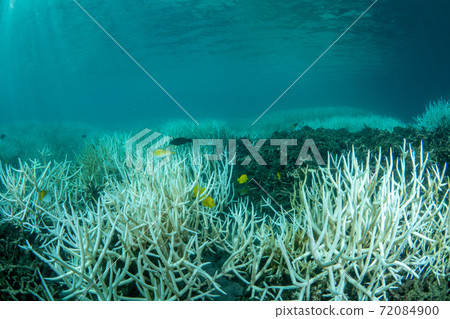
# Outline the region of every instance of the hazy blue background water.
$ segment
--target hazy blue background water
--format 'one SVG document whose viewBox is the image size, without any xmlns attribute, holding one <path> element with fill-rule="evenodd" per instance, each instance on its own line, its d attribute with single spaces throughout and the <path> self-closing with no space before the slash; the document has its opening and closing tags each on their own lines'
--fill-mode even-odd
<svg viewBox="0 0 450 319">
<path fill-rule="evenodd" d="M 374 1 L 366 0 L 289 1 L 283 0 L 212 1 L 142 0 L 79 0 L 80 4 L 196 118 L 248 118 L 250 124 Z M 87 16 L 72 0 L 0 0 L 0 121 L 36 120 L 63 121 L 71 120 L 115 124 L 155 118 L 188 118 Z M 408 120 L 423 112 L 428 100 L 450 97 L 450 0 L 416 0 L 380 1 L 273 107 L 273 111 L 294 108 L 322 106 L 355 106 Z"/>
</svg>

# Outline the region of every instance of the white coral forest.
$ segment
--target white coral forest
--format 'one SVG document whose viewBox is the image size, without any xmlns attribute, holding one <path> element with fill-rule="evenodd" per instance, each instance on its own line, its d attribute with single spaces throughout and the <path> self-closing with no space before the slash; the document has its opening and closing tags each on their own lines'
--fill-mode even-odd
<svg viewBox="0 0 450 319">
<path fill-rule="evenodd" d="M 222 162 L 204 161 L 194 166 L 190 152 L 174 155 L 168 164 L 147 173 L 125 165 L 124 151 L 125 139 L 116 136 L 103 139 L 99 145 L 91 147 L 81 160 L 85 164 L 80 168 L 67 161 L 60 163 L 50 161 L 44 152 L 41 160 L 22 161 L 17 169 L 3 165 L 0 173 L 2 184 L 0 209 L 3 221 L 15 224 L 39 237 L 39 246 L 29 244 L 22 247 L 33 252 L 54 270 L 55 276 L 43 282 L 57 281 L 65 290 L 56 297 L 49 292 L 42 298 L 74 300 L 205 300 L 231 294 L 259 300 L 301 299 L 366 300 L 388 300 L 388 291 L 400 286 L 406 278 L 433 276 L 439 280 L 443 279 L 448 268 L 450 247 L 448 179 L 437 167 L 427 163 L 427 154 L 415 154 L 406 145 L 403 149 L 403 157 L 396 159 L 368 154 L 366 161 L 359 163 L 354 152 L 337 158 L 329 157 L 327 166 L 314 170 L 304 168 L 307 179 L 299 179 L 291 197 L 292 210 L 284 211 L 266 198 L 264 205 L 273 209 L 275 217 L 261 216 L 257 207 L 247 201 L 235 199 L 231 178 L 232 168 L 225 157 Z M 201 202 L 208 195 L 215 200 L 216 207 L 205 207 Z M 96 177 L 102 183 L 102 190 L 97 192 L 90 185 Z M 204 192 L 193 198 L 195 186 Z M 43 200 L 41 190 L 46 190 L 49 197 Z M 242 290 L 236 295 L 236 287 Z"/>
</svg>

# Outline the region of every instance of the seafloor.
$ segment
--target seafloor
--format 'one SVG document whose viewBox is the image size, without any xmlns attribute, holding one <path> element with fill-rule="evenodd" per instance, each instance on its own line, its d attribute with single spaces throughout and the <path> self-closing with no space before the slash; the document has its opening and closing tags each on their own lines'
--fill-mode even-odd
<svg viewBox="0 0 450 319">
<path fill-rule="evenodd" d="M 380 147 L 383 156 L 388 156 L 391 149 L 394 156 L 398 155 L 405 140 L 418 152 L 422 142 L 424 151 L 429 153 L 429 162 L 438 164 L 442 170 L 450 160 L 450 137 L 447 130 L 441 129 L 429 132 L 422 129 L 410 128 L 397 128 L 390 132 L 367 128 L 359 132 L 351 133 L 346 130 L 314 129 L 304 126 L 301 130 L 288 132 L 275 132 L 271 138 L 278 139 L 297 139 L 299 145 L 290 147 L 288 165 L 279 165 L 280 154 L 278 150 L 265 144 L 259 152 L 269 165 L 256 165 L 254 160 L 247 166 L 239 165 L 246 156 L 245 152 L 238 153 L 237 164 L 233 173 L 235 179 L 244 174 L 258 182 L 284 209 L 289 210 L 290 204 L 290 195 L 294 187 L 294 179 L 289 173 L 294 169 L 295 157 L 300 151 L 302 142 L 307 139 L 313 139 L 319 150 L 327 150 L 330 155 L 339 155 L 348 151 L 354 147 L 361 160 L 365 159 L 368 150 L 372 150 L 374 154 L 378 154 Z M 37 300 L 36 294 L 42 297 L 45 293 L 39 273 L 44 277 L 53 277 L 54 273 L 47 265 L 30 252 L 18 247 L 28 241 L 33 244 L 35 236 L 5 223 L 0 223 L 0 300 Z M 424 279 L 404 279 L 401 287 L 390 290 L 390 300 L 450 300 L 450 282 L 448 277 L 438 283 L 432 275 Z M 255 183 L 247 183 L 242 185 L 236 185 L 236 196 L 243 197 L 247 196 L 256 207 L 261 207 L 262 197 L 266 196 Z M 229 295 L 216 298 L 220 300 L 249 300 L 249 296 L 239 282 L 229 281 L 222 284 L 230 286 L 224 288 Z M 47 280 L 47 285 L 53 296 L 57 298 L 63 288 L 56 283 Z M 310 294 L 313 300 L 322 300 L 322 292 L 320 288 Z M 260 214 L 272 214 L 270 210 L 261 209 Z M 220 256 L 216 256 L 213 262 L 220 266 Z M 327 152 L 322 152 L 325 162 L 327 159 Z M 312 162 L 303 164 L 313 166 L 317 164 Z"/>
</svg>

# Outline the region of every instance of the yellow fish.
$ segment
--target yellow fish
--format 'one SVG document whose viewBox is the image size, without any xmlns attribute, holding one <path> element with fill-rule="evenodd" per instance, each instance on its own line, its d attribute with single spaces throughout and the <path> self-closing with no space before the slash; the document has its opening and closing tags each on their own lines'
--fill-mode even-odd
<svg viewBox="0 0 450 319">
<path fill-rule="evenodd" d="M 51 197 L 50 194 L 47 193 L 47 191 L 43 190 L 39 192 L 39 197 L 40 201 L 44 202 L 45 203 L 49 203 L 51 201 Z"/>
<path fill-rule="evenodd" d="M 276 175 L 277 177 L 281 182 L 281 175 L 278 171 Z"/>
<path fill-rule="evenodd" d="M 244 174 L 240 176 L 237 180 L 239 184 L 243 184 L 247 182 L 248 180 L 248 176 L 245 174 Z"/>
<path fill-rule="evenodd" d="M 299 123 L 294 123 L 293 126 L 293 131 L 300 131 L 302 129 L 302 125 Z"/>
<path fill-rule="evenodd" d="M 209 196 L 205 198 L 202 202 L 203 206 L 210 208 L 214 207 L 216 206 L 214 200 L 213 201 L 212 197 Z"/>
<path fill-rule="evenodd" d="M 200 191 L 198 185 L 195 185 L 193 191 L 193 198 L 195 198 L 199 196 L 200 195 L 202 195 L 205 190 L 205 189 L 200 187 Z"/>
<path fill-rule="evenodd" d="M 160 158 L 165 157 L 176 153 L 166 149 L 158 149 L 154 151 L 153 150 L 153 155 L 158 158 Z"/>
</svg>

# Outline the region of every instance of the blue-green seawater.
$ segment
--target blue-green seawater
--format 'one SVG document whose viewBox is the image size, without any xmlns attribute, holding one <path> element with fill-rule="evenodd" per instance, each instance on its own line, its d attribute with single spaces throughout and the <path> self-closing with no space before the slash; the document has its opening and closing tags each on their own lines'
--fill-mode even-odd
<svg viewBox="0 0 450 319">
<path fill-rule="evenodd" d="M 368 0 L 297 0 L 196 1 L 162 0 L 78 0 L 79 4 L 115 39 L 116 43 L 72 0 L 0 0 L 0 122 L 36 120 L 43 121 L 79 121 L 112 126 L 155 119 L 168 120 L 177 118 L 190 119 L 119 47 L 118 43 L 195 118 L 248 119 L 249 125 L 323 53 L 374 1 Z M 425 105 L 431 100 L 450 97 L 450 17 L 450 2 L 442 0 L 425 1 L 419 0 L 379 1 L 271 108 L 266 117 L 275 111 L 326 106 L 350 106 L 409 121 L 425 110 Z"/>
</svg>

